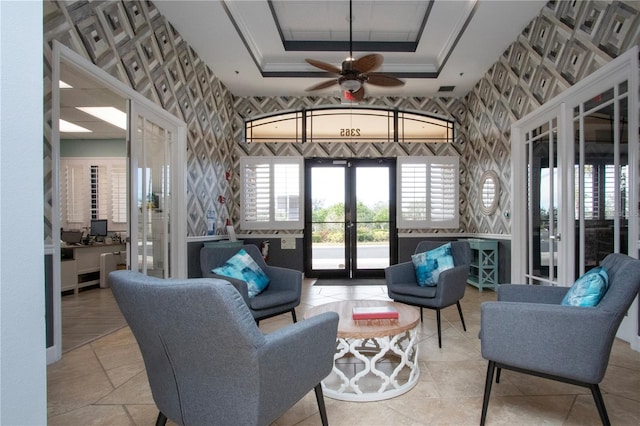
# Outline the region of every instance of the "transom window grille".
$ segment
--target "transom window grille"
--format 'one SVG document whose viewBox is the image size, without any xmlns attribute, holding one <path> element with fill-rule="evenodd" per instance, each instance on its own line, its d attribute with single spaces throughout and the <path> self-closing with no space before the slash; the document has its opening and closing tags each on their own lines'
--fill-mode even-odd
<svg viewBox="0 0 640 426">
<path fill-rule="evenodd" d="M 421 113 L 394 109 L 365 107 L 340 107 L 332 106 L 294 111 L 288 111 L 265 115 L 246 120 L 244 139 L 246 143 L 270 143 L 287 142 L 300 143 L 311 142 L 320 143 L 343 142 L 361 142 L 384 143 L 393 142 L 414 143 L 452 143 L 454 139 L 454 121 Z"/>
<path fill-rule="evenodd" d="M 457 228 L 459 224 L 458 176 L 459 162 L 458 157 L 398 157 L 398 214 L 397 218 L 398 228 L 410 229 L 421 228 Z"/>
</svg>

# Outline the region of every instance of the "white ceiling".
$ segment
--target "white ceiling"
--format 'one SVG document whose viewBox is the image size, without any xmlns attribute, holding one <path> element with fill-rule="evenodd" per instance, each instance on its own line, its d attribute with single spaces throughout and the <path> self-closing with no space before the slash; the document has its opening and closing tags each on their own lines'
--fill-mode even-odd
<svg viewBox="0 0 640 426">
<path fill-rule="evenodd" d="M 306 88 L 332 77 L 305 62 L 305 58 L 317 59 L 338 66 L 348 56 L 349 36 L 349 1 L 345 0 L 160 0 L 153 3 L 235 96 L 307 96 L 311 94 L 340 96 L 337 86 L 315 92 L 305 92 Z M 354 57 L 358 58 L 368 53 L 382 53 L 385 62 L 379 71 L 401 78 L 406 84 L 401 87 L 382 87 L 366 85 L 367 96 L 461 97 L 465 95 L 541 10 L 547 0 L 446 0 L 426 1 L 404 0 L 353 0 L 353 29 Z M 94 133 L 64 133 L 62 139 L 125 139 L 125 131 L 77 110 L 75 106 L 114 106 L 126 112 L 125 101 L 75 70 L 64 66 L 60 77 L 75 88 L 61 90 L 61 118 L 90 129 Z M 310 44 L 315 50 L 286 50 L 285 45 L 298 44 L 298 48 L 307 49 Z M 454 86 L 453 91 L 439 92 L 440 86 Z"/>
<path fill-rule="evenodd" d="M 310 94 L 305 89 L 330 77 L 305 62 L 305 58 L 317 59 L 338 66 L 348 55 L 348 48 L 340 51 L 287 51 L 284 44 L 293 41 L 347 42 L 349 38 L 349 2 L 345 0 L 211 0 L 207 1 L 174 0 L 155 2 L 156 6 L 233 94 L 239 96 L 302 96 Z M 426 1 L 404 0 L 353 0 L 353 44 L 361 41 L 376 42 L 394 41 L 398 47 L 417 43 L 413 52 L 399 52 L 380 50 L 354 50 L 354 57 L 358 58 L 367 53 L 382 53 L 385 59 L 381 71 L 401 78 L 407 83 L 402 87 L 394 88 L 366 87 L 370 96 L 448 96 L 457 97 L 464 96 L 517 37 L 531 20 L 539 14 L 547 0 L 446 0 Z M 454 92 L 438 93 L 440 86 L 455 86 Z M 319 94 L 339 94 L 335 86 Z"/>
</svg>

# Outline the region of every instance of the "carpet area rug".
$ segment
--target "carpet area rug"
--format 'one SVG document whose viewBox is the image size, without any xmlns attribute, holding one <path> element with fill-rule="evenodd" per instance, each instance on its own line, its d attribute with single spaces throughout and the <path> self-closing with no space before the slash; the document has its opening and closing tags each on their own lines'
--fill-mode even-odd
<svg viewBox="0 0 640 426">
<path fill-rule="evenodd" d="M 377 286 L 386 285 L 385 279 L 379 278 L 373 278 L 351 279 L 321 279 L 323 278 L 317 280 L 314 284 L 314 286 L 361 286 L 365 285 L 370 286 Z"/>
</svg>

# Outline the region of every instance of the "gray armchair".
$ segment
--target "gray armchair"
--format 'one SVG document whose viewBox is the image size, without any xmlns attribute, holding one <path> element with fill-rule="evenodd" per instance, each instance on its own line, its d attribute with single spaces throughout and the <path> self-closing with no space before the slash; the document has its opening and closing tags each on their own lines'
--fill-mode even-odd
<svg viewBox="0 0 640 426">
<path fill-rule="evenodd" d="M 253 298 L 249 298 L 246 281 L 217 275 L 211 272 L 214 268 L 221 266 L 240 250 L 236 248 L 203 247 L 200 252 L 200 261 L 202 276 L 208 278 L 219 278 L 229 282 L 238 290 L 248 306 L 257 324 L 261 320 L 288 312 L 291 312 L 294 324 L 297 320 L 295 308 L 300 304 L 302 283 L 302 272 L 291 269 L 266 265 L 258 246 L 252 245 L 244 245 L 243 247 L 270 279 L 270 283 L 265 290 Z"/>
<path fill-rule="evenodd" d="M 168 418 L 181 425 L 269 425 L 314 388 L 323 424 L 327 424 L 326 414 L 320 381 L 331 372 L 336 342 L 338 315 L 332 312 L 320 315 L 265 335 L 260 332 L 246 304 L 238 292 L 227 282 L 215 279 L 168 280 L 150 277 L 131 271 L 115 271 L 108 276 L 115 298 L 140 347 L 153 397 L 159 411 L 157 425 L 164 425 Z"/>
<path fill-rule="evenodd" d="M 481 306 L 481 344 L 482 356 L 489 361 L 486 380 L 483 406 L 481 416 L 481 424 L 485 423 L 494 373 L 498 384 L 503 368 L 589 388 L 594 398 L 602 423 L 606 425 L 610 424 L 599 386 L 605 373 L 616 332 L 624 316 L 640 289 L 640 261 L 622 254 L 610 254 L 601 263 L 609 278 L 608 290 L 596 307 L 561 306 L 561 302 L 569 288 L 531 285 L 499 285 L 497 302 L 484 302 Z"/>
<path fill-rule="evenodd" d="M 466 328 L 459 300 L 464 297 L 468 277 L 471 254 L 468 242 L 464 241 L 451 242 L 454 267 L 439 274 L 437 285 L 433 287 L 424 287 L 418 286 L 414 265 L 411 261 L 389 266 L 385 271 L 385 276 L 389 297 L 395 301 L 420 307 L 421 322 L 423 318 L 422 307 L 436 310 L 438 336 L 439 347 L 442 347 L 441 338 L 441 309 L 456 304 L 461 320 L 463 328 L 466 332 Z M 421 241 L 415 249 L 416 254 L 434 249 L 446 243 L 441 241 Z"/>
</svg>

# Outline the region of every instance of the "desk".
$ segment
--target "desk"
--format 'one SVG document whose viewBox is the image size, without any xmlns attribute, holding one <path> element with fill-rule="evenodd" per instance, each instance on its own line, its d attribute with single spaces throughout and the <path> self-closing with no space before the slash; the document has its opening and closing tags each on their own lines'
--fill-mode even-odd
<svg viewBox="0 0 640 426">
<path fill-rule="evenodd" d="M 304 315 L 304 319 L 329 311 L 337 312 L 340 316 L 337 333 L 337 344 L 332 373 L 322 381 L 324 394 L 330 398 L 348 401 L 376 401 L 396 397 L 412 389 L 417 383 L 420 373 L 418 361 L 417 328 L 420 321 L 419 309 L 399 303 L 371 300 L 355 300 L 329 303 L 311 308 Z M 352 320 L 352 308 L 356 306 L 393 306 L 399 313 L 399 319 Z"/>
<path fill-rule="evenodd" d="M 115 252 L 126 251 L 126 244 L 101 244 L 97 243 L 92 245 L 61 245 L 61 291 L 73 290 L 77 294 L 80 288 L 100 283 L 100 259 L 102 254 Z"/>
</svg>

